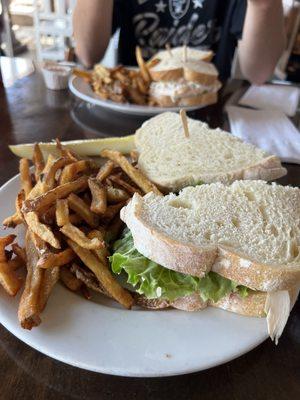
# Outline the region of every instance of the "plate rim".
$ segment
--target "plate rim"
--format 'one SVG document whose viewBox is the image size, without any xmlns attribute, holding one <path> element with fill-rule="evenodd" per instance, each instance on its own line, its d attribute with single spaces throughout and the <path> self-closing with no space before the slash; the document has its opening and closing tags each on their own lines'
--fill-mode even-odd
<svg viewBox="0 0 300 400">
<path fill-rule="evenodd" d="M 102 367 L 94 368 L 82 362 L 76 362 L 71 358 L 67 359 L 59 354 L 54 355 L 44 347 L 36 345 L 20 336 L 16 331 L 10 330 L 6 323 L 0 322 L 0 324 L 12 335 L 26 345 L 43 355 L 67 365 L 87 371 L 102 374 L 122 377 L 143 378 L 160 378 L 184 375 L 205 371 L 225 364 L 238 358 L 250 352 L 259 346 L 269 338 L 268 333 L 258 341 L 246 347 L 242 352 L 238 352 L 222 359 L 222 363 L 214 360 L 201 367 L 184 368 L 183 366 L 172 372 L 165 372 L 161 371 L 153 372 L 140 372 L 136 373 L 129 370 L 126 371 L 122 369 L 113 371 L 108 368 Z"/>
</svg>

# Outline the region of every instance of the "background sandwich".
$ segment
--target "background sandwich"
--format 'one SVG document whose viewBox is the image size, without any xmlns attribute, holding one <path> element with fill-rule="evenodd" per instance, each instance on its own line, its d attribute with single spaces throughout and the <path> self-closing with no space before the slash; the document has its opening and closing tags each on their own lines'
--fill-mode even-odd
<svg viewBox="0 0 300 400">
<path fill-rule="evenodd" d="M 222 84 L 218 81 L 218 71 L 212 63 L 208 62 L 212 57 L 213 53 L 209 51 L 204 51 L 191 49 L 184 46 L 170 50 L 160 52 L 154 57 L 160 61 L 150 69 L 150 74 L 153 81 L 150 86 L 149 92 L 151 97 L 158 105 L 166 107 L 171 106 L 180 106 L 205 105 L 212 104 L 217 101 L 217 93 Z"/>
</svg>

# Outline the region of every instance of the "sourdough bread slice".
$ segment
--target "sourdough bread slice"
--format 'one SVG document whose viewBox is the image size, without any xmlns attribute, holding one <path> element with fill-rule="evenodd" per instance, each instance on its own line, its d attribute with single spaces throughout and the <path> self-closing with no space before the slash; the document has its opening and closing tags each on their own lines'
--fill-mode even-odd
<svg viewBox="0 0 300 400">
<path fill-rule="evenodd" d="M 266 317 L 266 313 L 265 311 L 268 294 L 267 292 L 255 291 L 251 291 L 247 296 L 243 298 L 238 293 L 233 293 L 229 295 L 224 297 L 216 303 L 210 302 L 209 305 L 215 307 L 220 308 L 224 310 L 233 312 L 242 315 L 256 317 Z M 296 286 L 291 288 L 288 292 L 290 299 L 290 312 L 293 307 L 297 299 L 299 292 L 299 287 Z"/>
<path fill-rule="evenodd" d="M 187 61 L 204 61 L 208 62 L 212 60 L 213 56 L 213 52 L 210 50 L 202 50 L 189 47 L 187 47 L 186 51 L 187 57 Z M 173 48 L 172 47 L 171 51 L 165 50 L 160 51 L 153 56 L 150 61 L 156 59 L 160 59 L 158 60 L 163 61 L 170 58 L 175 59 L 183 60 L 184 56 L 184 46 L 181 46 Z"/>
<path fill-rule="evenodd" d="M 150 69 L 150 73 L 151 77 L 154 81 L 168 81 L 177 80 L 183 77 L 188 80 L 207 85 L 211 85 L 217 80 L 218 76 L 218 72 L 215 66 L 211 63 L 203 61 L 187 60 L 186 62 L 179 58 L 171 58 L 171 57 L 163 60 L 156 65 Z"/>
<path fill-rule="evenodd" d="M 209 183 L 219 181 L 226 183 L 239 179 L 254 179 L 271 180 L 276 179 L 286 174 L 286 169 L 282 167 L 279 158 L 268 154 L 262 150 L 250 144 L 246 144 L 234 136 L 219 129 L 210 129 L 207 124 L 188 118 L 189 137 L 185 138 L 181 117 L 177 113 L 166 112 L 154 117 L 147 121 L 135 133 L 135 144 L 139 154 L 138 165 L 144 174 L 164 191 L 178 191 L 183 187 L 201 182 Z"/>
<path fill-rule="evenodd" d="M 127 206 L 121 210 L 121 219 L 127 224 L 133 236 L 135 246 L 140 253 L 164 267 L 187 274 L 202 277 L 211 270 L 238 283 L 255 290 L 268 291 L 286 290 L 300 283 L 300 189 L 282 186 L 274 184 L 270 185 L 262 181 L 237 181 L 229 186 L 219 183 L 184 188 L 178 195 L 172 194 L 162 197 L 150 193 L 143 197 L 135 195 Z"/>
</svg>

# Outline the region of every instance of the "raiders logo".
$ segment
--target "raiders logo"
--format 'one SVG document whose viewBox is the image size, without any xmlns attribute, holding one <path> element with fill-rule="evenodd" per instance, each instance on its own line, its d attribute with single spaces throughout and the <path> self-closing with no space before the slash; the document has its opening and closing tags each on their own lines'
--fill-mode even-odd
<svg viewBox="0 0 300 400">
<path fill-rule="evenodd" d="M 175 19 L 181 19 L 186 13 L 189 8 L 190 4 L 190 0 L 169 0 L 169 8 L 171 16 Z"/>
</svg>

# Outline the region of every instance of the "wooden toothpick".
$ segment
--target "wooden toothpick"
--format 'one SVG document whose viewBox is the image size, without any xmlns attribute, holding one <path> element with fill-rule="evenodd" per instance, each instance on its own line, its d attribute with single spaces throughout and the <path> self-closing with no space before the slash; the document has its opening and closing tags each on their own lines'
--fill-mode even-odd
<svg viewBox="0 0 300 400">
<path fill-rule="evenodd" d="M 182 122 L 184 133 L 185 137 L 188 138 L 189 138 L 190 134 L 189 135 L 188 124 L 186 113 L 187 112 L 183 109 L 180 110 L 180 115 Z"/>
<path fill-rule="evenodd" d="M 187 46 L 188 45 L 184 44 L 183 49 L 183 61 L 186 62 L 187 62 Z"/>
<path fill-rule="evenodd" d="M 171 44 L 167 43 L 165 45 L 166 50 L 167 50 L 170 57 L 172 57 L 173 56 L 170 45 Z"/>
</svg>

